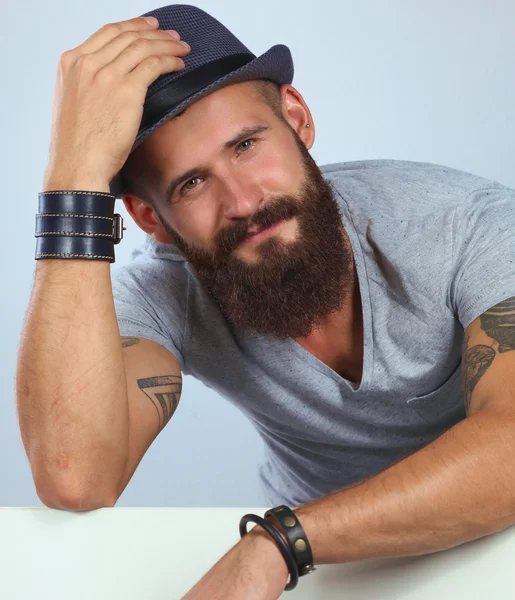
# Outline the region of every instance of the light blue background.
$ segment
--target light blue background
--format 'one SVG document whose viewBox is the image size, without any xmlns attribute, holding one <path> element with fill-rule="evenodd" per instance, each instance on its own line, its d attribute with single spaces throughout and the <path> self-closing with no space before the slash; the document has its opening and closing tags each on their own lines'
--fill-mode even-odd
<svg viewBox="0 0 515 600">
<path fill-rule="evenodd" d="M 293 84 L 303 95 L 313 113 L 317 136 L 312 153 L 318 164 L 361 159 L 390 158 L 440 163 L 515 186 L 515 3 L 511 0 L 316 0 L 261 0 L 257 4 L 235 0 L 197 1 L 196 5 L 216 16 L 258 56 L 277 42 L 290 46 L 297 69 Z M 0 50 L 2 58 L 1 123 L 4 141 L 1 147 L 2 227 L 0 238 L 1 323 L 0 368 L 0 506 L 40 506 L 19 432 L 15 404 L 15 365 L 22 322 L 28 304 L 35 261 L 34 215 L 47 159 L 56 65 L 61 53 L 80 44 L 104 23 L 128 19 L 161 5 L 147 2 L 89 0 L 88 4 L 57 0 L 42 2 L 28 0 L 21 5 L 1 3 Z M 181 404 L 171 423 L 152 445 L 117 506 L 266 506 L 257 483 L 256 468 L 263 450 L 259 438 L 245 418 L 229 403 L 190 377 L 185 377 Z M 128 261 L 133 246 L 143 241 L 143 234 L 124 211 L 121 202 L 116 207 L 128 218 L 126 236 L 116 251 L 116 266 Z"/>
</svg>

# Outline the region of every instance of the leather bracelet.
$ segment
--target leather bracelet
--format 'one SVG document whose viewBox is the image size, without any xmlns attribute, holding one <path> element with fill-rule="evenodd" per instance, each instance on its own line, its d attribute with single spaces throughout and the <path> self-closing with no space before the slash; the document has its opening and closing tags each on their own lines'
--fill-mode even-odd
<svg viewBox="0 0 515 600">
<path fill-rule="evenodd" d="M 39 193 L 39 212 L 36 216 L 36 228 L 35 235 L 37 239 L 35 260 L 50 258 L 73 258 L 115 261 L 114 245 L 119 243 L 123 237 L 123 218 L 118 214 L 114 214 L 115 196 L 102 192 L 74 191 L 51 191 Z"/>
<path fill-rule="evenodd" d="M 255 514 L 250 513 L 243 516 L 240 521 L 239 528 L 241 539 L 248 533 L 246 526 L 248 522 L 255 522 L 268 532 L 276 543 L 288 567 L 290 575 L 290 579 L 285 588 L 285 591 L 289 591 L 293 589 L 297 586 L 299 575 L 295 560 L 291 550 L 288 544 L 272 524 Z"/>
<path fill-rule="evenodd" d="M 264 518 L 271 517 L 276 524 L 277 524 L 288 540 L 290 546 L 295 558 L 297 567 L 299 572 L 299 576 L 304 576 L 316 570 L 313 564 L 313 557 L 311 548 L 305 532 L 297 516 L 288 506 L 282 505 L 267 510 Z"/>
</svg>

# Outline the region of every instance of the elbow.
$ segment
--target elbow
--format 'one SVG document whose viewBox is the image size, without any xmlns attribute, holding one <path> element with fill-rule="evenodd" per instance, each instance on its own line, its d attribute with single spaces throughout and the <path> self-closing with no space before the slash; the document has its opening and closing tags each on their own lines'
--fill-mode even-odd
<svg viewBox="0 0 515 600">
<path fill-rule="evenodd" d="M 38 492 L 38 496 L 45 506 L 53 509 L 74 512 L 80 512 L 93 511 L 102 508 L 114 507 L 116 500 L 99 500 L 68 494 L 55 494 L 51 496 L 44 496 Z"/>
<path fill-rule="evenodd" d="M 83 485 L 73 485 L 69 483 L 59 483 L 44 481 L 38 483 L 35 479 L 36 487 L 36 491 L 39 498 L 46 507 L 58 510 L 77 512 L 84 512 L 113 507 L 118 499 L 118 494 L 103 492 L 97 489 L 91 489 Z"/>
</svg>

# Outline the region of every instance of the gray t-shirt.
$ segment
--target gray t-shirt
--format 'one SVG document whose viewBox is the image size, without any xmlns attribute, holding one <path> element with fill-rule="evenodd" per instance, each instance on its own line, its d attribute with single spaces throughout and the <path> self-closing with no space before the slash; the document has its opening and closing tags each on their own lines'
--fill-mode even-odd
<svg viewBox="0 0 515 600">
<path fill-rule="evenodd" d="M 325 178 L 332 183 L 354 254 L 362 301 L 364 336 L 363 378 L 359 385 L 346 380 L 290 338 L 284 340 L 254 335 L 230 325 L 176 247 L 150 239 L 133 251 L 133 261 L 113 270 L 113 291 L 121 335 L 146 337 L 168 348 L 178 359 L 184 374 L 192 375 L 236 405 L 251 421 L 265 443 L 265 455 L 258 474 L 270 505 L 297 505 L 374 475 L 424 446 L 465 417 L 461 378 L 461 351 L 464 329 L 486 309 L 515 294 L 515 190 L 475 175 L 436 164 L 393 160 L 364 160 L 321 166 Z"/>
</svg>

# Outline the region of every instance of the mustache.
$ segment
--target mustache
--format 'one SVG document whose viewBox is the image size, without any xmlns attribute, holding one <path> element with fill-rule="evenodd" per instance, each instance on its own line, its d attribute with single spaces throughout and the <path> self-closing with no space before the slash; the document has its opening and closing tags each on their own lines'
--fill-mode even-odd
<svg viewBox="0 0 515 600">
<path fill-rule="evenodd" d="M 255 226 L 265 229 L 282 221 L 290 219 L 297 216 L 302 211 L 298 201 L 294 196 L 288 195 L 284 195 L 271 201 L 254 215 L 251 219 L 243 220 L 232 225 L 228 226 L 218 233 L 215 239 L 215 244 L 223 256 L 229 256 L 248 236 L 248 231 L 250 227 Z"/>
</svg>

